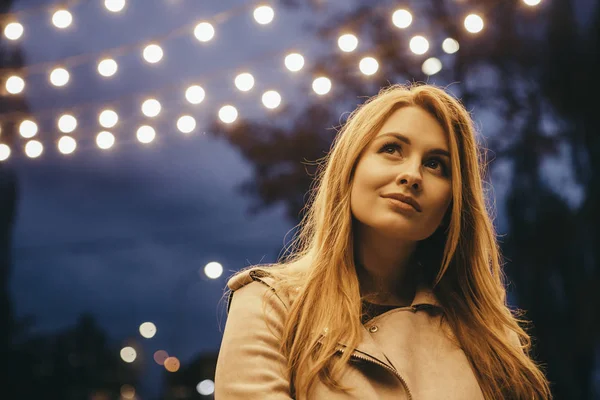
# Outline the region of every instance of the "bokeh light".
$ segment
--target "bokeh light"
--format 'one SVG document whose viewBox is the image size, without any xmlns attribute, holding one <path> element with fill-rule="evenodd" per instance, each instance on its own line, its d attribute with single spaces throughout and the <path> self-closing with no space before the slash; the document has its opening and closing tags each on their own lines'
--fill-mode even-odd
<svg viewBox="0 0 600 400">
<path fill-rule="evenodd" d="M 154 361 L 159 365 L 164 365 L 165 360 L 169 357 L 168 353 L 166 351 L 162 350 L 158 350 L 154 353 L 153 357 Z"/>
<path fill-rule="evenodd" d="M 7 91 L 11 94 L 18 94 L 22 92 L 23 91 L 25 86 L 25 82 L 21 77 L 17 76 L 10 76 L 7 80 L 5 86 Z"/>
<path fill-rule="evenodd" d="M 541 2 L 541 0 L 523 0 L 524 4 L 525 4 L 532 7 L 535 6 L 539 5 Z"/>
<path fill-rule="evenodd" d="M 200 104 L 205 98 L 205 91 L 201 86 L 197 85 L 192 85 L 186 89 L 185 96 L 187 101 L 192 104 L 197 105 L 195 104 Z"/>
<path fill-rule="evenodd" d="M 77 144 L 74 138 L 73 138 L 69 136 L 64 136 L 59 139 L 58 144 L 58 148 L 61 153 L 66 155 L 71 154 L 76 150 Z"/>
<path fill-rule="evenodd" d="M 212 24 L 205 22 L 201 22 L 195 26 L 194 35 L 199 41 L 203 42 L 207 42 L 211 40 L 215 34 L 215 30 Z"/>
<path fill-rule="evenodd" d="M 197 384 L 196 389 L 197 392 L 201 395 L 205 396 L 209 396 L 213 394 L 214 392 L 214 388 L 215 386 L 213 381 L 209 379 L 205 379 Z"/>
<path fill-rule="evenodd" d="M 427 75 L 429 76 L 433 75 L 437 73 L 442 70 L 442 64 L 441 62 L 438 58 L 432 57 L 424 61 L 422 65 L 422 72 Z"/>
<path fill-rule="evenodd" d="M 152 64 L 157 63 L 163 58 L 163 54 L 164 54 L 162 49 L 159 45 L 155 44 L 151 44 L 147 46 L 146 46 L 143 51 L 143 57 L 147 62 Z"/>
<path fill-rule="evenodd" d="M 211 279 L 215 279 L 219 278 L 222 274 L 223 272 L 223 268 L 221 264 L 217 262 L 210 262 L 206 264 L 204 268 L 204 272 L 207 277 Z"/>
<path fill-rule="evenodd" d="M 221 107 L 218 113 L 220 120 L 225 123 L 232 123 L 236 121 L 238 117 L 238 112 L 236 108 L 234 106 L 230 105 L 226 105 L 222 107 Z"/>
<path fill-rule="evenodd" d="M 339 37 L 338 40 L 338 46 L 342 51 L 347 52 L 351 52 L 355 50 L 357 48 L 358 44 L 358 39 L 355 35 L 351 34 L 347 33 L 349 34 L 344 34 Z"/>
<path fill-rule="evenodd" d="M 448 54 L 451 54 L 456 53 L 459 49 L 460 48 L 459 44 L 455 39 L 451 38 L 447 38 L 443 41 L 442 45 L 442 49 Z"/>
<path fill-rule="evenodd" d="M 269 109 L 274 109 L 278 107 L 281 103 L 282 99 L 280 94 L 276 91 L 274 90 L 270 90 L 263 93 L 262 98 L 262 102 L 265 107 Z"/>
<path fill-rule="evenodd" d="M 180 366 L 180 362 L 177 357 L 169 356 L 164 362 L 164 366 L 167 371 L 172 372 L 176 372 L 179 370 Z"/>
<path fill-rule="evenodd" d="M 137 356 L 137 354 L 134 348 L 129 346 L 122 348 L 120 352 L 120 355 L 123 361 L 130 363 L 134 362 Z"/>
<path fill-rule="evenodd" d="M 52 22 L 57 28 L 62 29 L 66 28 L 71 25 L 72 21 L 73 20 L 72 15 L 68 10 L 62 9 L 55 12 L 52 17 Z"/>
<path fill-rule="evenodd" d="M 36 140 L 31 140 L 26 143 L 25 150 L 26 155 L 31 158 L 35 158 L 39 157 L 42 153 L 43 151 L 43 147 L 42 143 Z"/>
<path fill-rule="evenodd" d="M 20 23 L 16 22 L 12 22 L 8 24 L 7 24 L 4 30 L 4 36 L 10 40 L 18 40 L 23 35 L 24 29 L 23 27 Z"/>
<path fill-rule="evenodd" d="M 253 15 L 256 22 L 262 25 L 268 24 L 273 21 L 274 17 L 274 11 L 272 7 L 268 6 L 264 5 L 266 6 L 260 6 L 256 8 L 255 9 Z"/>
<path fill-rule="evenodd" d="M 330 79 L 326 77 L 318 77 L 313 81 L 312 86 L 313 91 L 319 95 L 324 95 L 330 92 L 331 88 L 332 88 L 332 84 Z"/>
<path fill-rule="evenodd" d="M 26 119 L 27 120 L 23 120 L 19 126 L 19 131 L 20 135 L 24 138 L 31 138 L 36 135 L 38 131 L 38 127 L 36 123 L 34 121 Z"/>
<path fill-rule="evenodd" d="M 425 37 L 417 35 L 412 38 L 409 43 L 409 46 L 411 50 L 414 54 L 421 55 L 427 52 L 429 48 L 429 43 Z"/>
<path fill-rule="evenodd" d="M 115 138 L 113 134 L 107 131 L 101 131 L 96 137 L 96 142 L 98 147 L 104 150 L 111 148 L 114 144 L 115 142 Z"/>
<path fill-rule="evenodd" d="M 184 115 L 180 117 L 179 117 L 177 121 L 177 127 L 179 131 L 186 134 L 190 133 L 195 130 L 196 126 L 196 122 L 195 118 L 189 115 Z"/>
<path fill-rule="evenodd" d="M 117 113 L 114 110 L 108 109 L 101 111 L 98 120 L 101 126 L 105 128 L 110 128 L 114 127 L 117 123 L 119 118 Z"/>
<path fill-rule="evenodd" d="M 363 74 L 368 76 L 373 75 L 377 72 L 379 68 L 379 64 L 377 60 L 375 58 L 371 57 L 366 57 L 362 58 L 359 64 L 359 68 L 360 70 Z"/>
<path fill-rule="evenodd" d="M 68 114 L 64 114 L 58 119 L 57 124 L 59 130 L 64 133 L 70 133 L 74 131 L 76 129 L 77 125 L 77 119 L 72 115 Z"/>
<path fill-rule="evenodd" d="M 122 398 L 128 400 L 134 399 L 135 397 L 135 388 L 130 385 L 126 384 L 121 386 L 120 393 Z"/>
<path fill-rule="evenodd" d="M 140 333 L 144 338 L 149 338 L 147 339 L 154 337 L 157 331 L 157 329 L 154 323 L 150 322 L 145 322 L 140 325 L 139 329 Z"/>
<path fill-rule="evenodd" d="M 122 11 L 126 4 L 125 0 L 105 0 L 104 4 L 107 10 L 114 13 Z"/>
<path fill-rule="evenodd" d="M 401 29 L 405 29 L 411 25 L 413 19 L 412 14 L 408 11 L 404 9 L 397 9 L 392 15 L 392 21 L 395 26 Z"/>
<path fill-rule="evenodd" d="M 293 72 L 296 72 L 301 70 L 304 66 L 305 62 L 304 58 L 301 54 L 297 53 L 290 53 L 285 57 L 284 62 L 285 65 L 287 69 Z"/>
<path fill-rule="evenodd" d="M 118 70 L 118 66 L 117 62 L 113 59 L 104 59 L 98 63 L 98 67 L 97 67 L 99 74 L 105 77 L 109 77 L 114 75 L 117 71 Z"/>
<path fill-rule="evenodd" d="M 237 75 L 234 82 L 236 87 L 238 88 L 238 90 L 246 92 L 252 89 L 255 83 L 255 81 L 253 75 L 249 73 L 245 72 L 246 73 L 241 73 Z"/>
<path fill-rule="evenodd" d="M 150 143 L 155 139 L 156 135 L 155 129 L 148 125 L 143 125 L 138 128 L 138 129 L 136 133 L 137 138 L 140 143 L 146 144 Z M 140 327 L 140 333 L 142 328 L 143 327 Z"/>
<path fill-rule="evenodd" d="M 484 27 L 484 23 L 482 18 L 476 14 L 470 14 L 465 18 L 464 23 L 465 28 L 468 32 L 472 33 L 476 33 L 480 32 L 483 28 Z"/>
<path fill-rule="evenodd" d="M 148 117 L 152 118 L 158 116 L 162 109 L 161 104 L 157 99 L 152 98 L 150 99 L 146 99 L 142 104 L 141 109 L 143 114 Z"/>
<path fill-rule="evenodd" d="M 70 76 L 69 72 L 66 69 L 62 68 L 56 68 L 51 72 L 50 77 L 50 82 L 55 86 L 60 87 L 64 86 L 69 82 Z"/>
<path fill-rule="evenodd" d="M 0 144 L 0 161 L 2 161 L 6 160 L 10 157 L 11 151 L 10 147 L 8 145 L 1 143 Z"/>
</svg>

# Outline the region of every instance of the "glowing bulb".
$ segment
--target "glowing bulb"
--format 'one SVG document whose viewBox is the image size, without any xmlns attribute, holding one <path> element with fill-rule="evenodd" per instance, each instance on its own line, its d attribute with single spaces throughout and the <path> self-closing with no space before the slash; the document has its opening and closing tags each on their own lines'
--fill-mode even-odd
<svg viewBox="0 0 600 400">
<path fill-rule="evenodd" d="M 162 48 L 158 45 L 154 44 L 149 44 L 151 45 L 146 46 L 144 50 L 143 51 L 143 58 L 149 63 L 153 64 L 159 62 L 163 57 L 163 52 Z"/>
<path fill-rule="evenodd" d="M 218 113 L 220 120 L 225 123 L 233 123 L 238 117 L 238 112 L 236 108 L 234 106 L 230 105 L 226 105 L 222 107 L 221 107 Z"/>
<path fill-rule="evenodd" d="M 412 52 L 418 55 L 421 55 L 427 52 L 429 48 L 429 44 L 427 40 L 427 39 L 422 36 L 415 36 L 409 41 L 409 46 Z"/>
<path fill-rule="evenodd" d="M 96 137 L 96 142 L 98 147 L 105 150 L 110 148 L 114 145 L 115 141 L 115 138 L 113 134 L 107 131 L 101 131 Z"/>
<path fill-rule="evenodd" d="M 375 58 L 371 57 L 366 57 L 362 59 L 361 60 L 359 64 L 359 68 L 362 73 L 369 76 L 374 74 L 378 71 L 379 67 L 378 61 Z"/>
<path fill-rule="evenodd" d="M 201 86 L 197 85 L 192 85 L 186 90 L 185 95 L 187 101 L 192 104 L 199 104 L 204 100 L 205 96 L 205 92 L 203 88 Z"/>
<path fill-rule="evenodd" d="M 125 0 L 105 0 L 104 4 L 107 10 L 114 13 L 122 11 L 125 6 Z"/>
<path fill-rule="evenodd" d="M 223 272 L 223 268 L 221 264 L 217 262 L 210 262 L 205 265 L 204 270 L 205 275 L 211 279 L 215 279 L 219 278 L 222 274 Z"/>
<path fill-rule="evenodd" d="M 404 9 L 398 9 L 393 13 L 392 17 L 392 21 L 395 26 L 401 29 L 404 29 L 411 25 L 412 21 L 412 16 L 410 12 Z"/>
<path fill-rule="evenodd" d="M 473 33 L 477 33 L 481 31 L 483 29 L 484 25 L 483 19 L 479 16 L 475 14 L 470 14 L 465 18 L 464 23 L 465 28 L 468 32 Z"/>
<path fill-rule="evenodd" d="M 250 73 L 242 73 L 238 75 L 237 75 L 235 79 L 235 86 L 241 91 L 248 91 L 252 89 L 255 83 L 254 78 Z"/>
<path fill-rule="evenodd" d="M 442 46 L 443 50 L 448 54 L 452 54 L 457 52 L 459 49 L 459 43 L 455 40 L 451 38 L 447 38 L 443 41 Z"/>
<path fill-rule="evenodd" d="M 31 138 L 36 135 L 38 131 L 38 127 L 36 123 L 30 120 L 25 120 L 20 123 L 19 129 L 20 135 L 24 138 Z"/>
<path fill-rule="evenodd" d="M 10 156 L 11 152 L 10 147 L 5 144 L 0 143 L 0 161 L 4 161 L 8 159 Z"/>
<path fill-rule="evenodd" d="M 355 35 L 351 34 L 343 34 L 345 35 L 341 35 L 338 39 L 338 46 L 342 51 L 347 52 L 351 52 L 355 50 L 357 48 L 358 44 L 358 39 Z"/>
<path fill-rule="evenodd" d="M 32 158 L 36 158 L 38 157 L 42 154 L 43 150 L 43 144 L 36 140 L 31 140 L 29 141 L 28 141 L 25 147 L 25 152 L 28 157 Z"/>
<path fill-rule="evenodd" d="M 196 391 L 201 395 L 206 396 L 212 395 L 214 392 L 214 388 L 215 386 L 213 381 L 209 379 L 207 379 L 198 383 L 196 387 Z"/>
<path fill-rule="evenodd" d="M 324 95 L 330 92 L 332 85 L 331 80 L 326 77 L 318 77 L 313 81 L 312 86 L 313 91 L 319 95 Z"/>
<path fill-rule="evenodd" d="M 63 9 L 55 12 L 52 17 L 52 21 L 55 26 L 60 29 L 62 29 L 66 28 L 71 25 L 72 21 L 73 20 L 72 15 L 69 11 Z"/>
<path fill-rule="evenodd" d="M 151 322 L 145 322 L 140 325 L 139 330 L 140 334 L 145 338 L 151 338 L 155 336 L 157 330 L 155 324 Z"/>
<path fill-rule="evenodd" d="M 17 22 L 13 22 L 6 25 L 6 26 L 4 30 L 4 35 L 10 40 L 18 40 L 23 34 L 24 30 L 23 26 L 19 23 Z"/>
<path fill-rule="evenodd" d="M 151 118 L 156 117 L 160 113 L 162 108 L 161 104 L 158 100 L 154 99 L 148 99 L 143 102 L 141 107 L 142 113 L 146 116 Z"/>
<path fill-rule="evenodd" d="M 50 77 L 50 81 L 54 86 L 61 87 L 65 85 L 69 82 L 70 77 L 69 73 L 66 69 L 62 68 L 56 68 L 51 72 Z"/>
<path fill-rule="evenodd" d="M 281 103 L 282 99 L 280 94 L 277 91 L 271 90 L 266 92 L 262 95 L 262 102 L 265 107 L 269 109 L 274 109 L 278 107 Z"/>
<path fill-rule="evenodd" d="M 120 355 L 124 362 L 131 363 L 136 360 L 137 354 L 134 348 L 128 346 L 123 348 L 122 348 L 120 352 Z"/>
<path fill-rule="evenodd" d="M 296 72 L 302 69 L 305 63 L 304 58 L 301 54 L 297 53 L 291 53 L 286 56 L 284 60 L 285 65 L 287 69 L 293 72 Z"/>
<path fill-rule="evenodd" d="M 117 71 L 118 69 L 118 65 L 114 59 L 102 59 L 104 60 L 100 61 L 97 68 L 100 75 L 107 77 L 113 76 Z"/>
<path fill-rule="evenodd" d="M 192 116 L 186 115 L 184 115 L 177 119 L 177 127 L 180 132 L 187 134 L 192 132 L 196 127 L 196 121 Z"/>
<path fill-rule="evenodd" d="M 76 129 L 77 125 L 77 121 L 75 117 L 69 114 L 63 114 L 59 119 L 57 123 L 57 125 L 60 131 L 64 133 L 70 133 L 74 131 Z"/>
<path fill-rule="evenodd" d="M 211 40 L 214 36 L 215 32 L 213 25 L 207 22 L 202 22 L 197 24 L 194 30 L 194 35 L 199 41 L 203 42 L 207 42 Z"/>
<path fill-rule="evenodd" d="M 269 6 L 258 6 L 254 11 L 253 15 L 256 22 L 262 25 L 268 24 L 273 21 L 274 15 L 274 9 Z"/>
<path fill-rule="evenodd" d="M 16 76 L 12 76 L 7 79 L 5 86 L 6 86 L 6 90 L 11 94 L 18 94 L 22 92 L 25 86 L 25 81 L 20 77 Z"/>
<path fill-rule="evenodd" d="M 64 136 L 59 139 L 58 144 L 58 148 L 61 153 L 67 155 L 72 153 L 76 150 L 77 144 L 74 138 L 73 138 L 69 136 Z"/>
<path fill-rule="evenodd" d="M 101 112 L 98 119 L 101 126 L 105 128 L 111 128 L 115 126 L 117 124 L 118 120 L 118 115 L 115 111 L 108 109 Z"/>
<path fill-rule="evenodd" d="M 139 127 L 137 131 L 137 139 L 142 143 L 146 144 L 150 143 L 154 140 L 156 136 L 156 132 L 155 131 L 152 127 L 147 125 L 142 125 L 144 126 Z"/>
<path fill-rule="evenodd" d="M 435 74 L 442 70 L 442 64 L 440 60 L 434 57 L 431 57 L 423 62 L 422 67 L 422 72 L 425 74 L 430 76 Z"/>
</svg>

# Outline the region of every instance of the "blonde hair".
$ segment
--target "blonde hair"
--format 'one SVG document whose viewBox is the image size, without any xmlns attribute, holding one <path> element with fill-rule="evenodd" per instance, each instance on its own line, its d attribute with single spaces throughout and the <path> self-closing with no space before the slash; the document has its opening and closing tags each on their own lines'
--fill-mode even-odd
<svg viewBox="0 0 600 400">
<path fill-rule="evenodd" d="M 358 346 L 362 325 L 359 317 L 362 311 L 359 280 L 355 269 L 352 216 L 350 206 L 350 195 L 355 167 L 359 158 L 388 117 L 400 107 L 418 106 L 436 118 L 448 136 L 451 157 L 452 201 L 448 211 L 448 225 L 446 230 L 440 229 L 429 238 L 419 243 L 417 251 L 429 256 L 425 264 L 427 280 L 445 310 L 444 316 L 471 364 L 486 399 L 511 398 L 551 398 L 548 382 L 539 367 L 529 356 L 531 344 L 530 337 L 517 323 L 522 321 L 507 306 L 504 274 L 501 269 L 501 257 L 492 221 L 486 207 L 482 183 L 485 164 L 475 139 L 475 131 L 469 114 L 458 100 L 433 85 L 394 85 L 383 89 L 351 113 L 347 121 L 334 140 L 331 151 L 320 165 L 300 227 L 285 261 L 260 267 L 276 278 L 276 291 L 302 287 L 290 309 L 281 340 L 281 351 L 287 358 L 291 384 L 298 398 L 306 397 L 317 378 L 332 389 L 347 391 L 335 380 L 352 355 L 347 350 L 339 357 L 334 357 L 338 341 L 352 349 Z M 511 344 L 510 335 L 520 338 L 521 348 Z M 321 344 L 317 345 L 325 326 L 329 329 Z M 331 308 L 332 303 L 336 305 L 334 313 Z"/>
</svg>

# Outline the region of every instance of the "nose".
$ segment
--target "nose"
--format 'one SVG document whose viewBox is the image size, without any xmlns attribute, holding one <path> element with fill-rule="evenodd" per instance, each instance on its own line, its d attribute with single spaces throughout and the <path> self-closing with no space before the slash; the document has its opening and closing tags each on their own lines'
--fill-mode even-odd
<svg viewBox="0 0 600 400">
<path fill-rule="evenodd" d="M 414 191 L 420 191 L 422 188 L 422 177 L 420 169 L 420 165 L 416 166 L 409 166 L 406 164 L 402 167 L 402 172 L 399 173 L 397 179 L 397 184 L 404 186 L 408 186 L 409 190 Z"/>
</svg>

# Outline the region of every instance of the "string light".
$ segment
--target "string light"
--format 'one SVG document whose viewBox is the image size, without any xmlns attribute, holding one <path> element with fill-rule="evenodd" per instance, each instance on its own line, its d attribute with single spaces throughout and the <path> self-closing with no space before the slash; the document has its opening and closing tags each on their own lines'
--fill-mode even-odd
<svg viewBox="0 0 600 400">
<path fill-rule="evenodd" d="M 457 52 L 459 49 L 459 43 L 455 40 L 451 38 L 447 38 L 443 41 L 442 46 L 443 50 L 448 54 L 452 54 Z"/>
<path fill-rule="evenodd" d="M 191 133 L 196 127 L 196 121 L 192 116 L 188 115 L 184 115 L 180 117 L 179 117 L 177 121 L 177 127 L 179 131 L 185 134 Z"/>
<path fill-rule="evenodd" d="M 5 86 L 7 91 L 11 94 L 17 94 L 21 93 L 24 89 L 25 85 L 25 82 L 21 77 L 17 76 L 12 76 L 7 79 Z"/>
<path fill-rule="evenodd" d="M 422 36 L 417 35 L 412 38 L 409 43 L 409 46 L 411 50 L 414 54 L 421 55 L 427 52 L 429 48 L 429 44 L 426 38 Z"/>
<path fill-rule="evenodd" d="M 236 121 L 238 117 L 238 112 L 236 108 L 234 106 L 230 105 L 226 105 L 222 107 L 221 107 L 218 113 L 218 115 L 221 121 L 228 124 L 232 123 Z"/>
<path fill-rule="evenodd" d="M 143 57 L 147 62 L 152 64 L 157 63 L 163 58 L 163 51 L 161 47 L 159 45 L 155 44 L 151 44 L 147 46 L 146 46 L 143 51 Z"/>
<path fill-rule="evenodd" d="M 240 91 L 244 91 L 244 92 L 248 91 L 252 89 L 255 83 L 254 77 L 249 73 L 241 73 L 236 76 L 235 81 L 235 85 Z"/>
<path fill-rule="evenodd" d="M 100 61 L 97 68 L 100 75 L 107 77 L 113 76 L 117 71 L 118 70 L 118 66 L 117 62 L 113 59 L 111 59 L 107 58 Z"/>
<path fill-rule="evenodd" d="M 109 149 L 113 146 L 115 142 L 115 138 L 113 134 L 107 131 L 101 131 L 96 137 L 96 143 L 98 147 L 104 150 Z"/>
<path fill-rule="evenodd" d="M 66 69 L 62 68 L 56 68 L 51 72 L 50 77 L 50 81 L 54 86 L 61 87 L 66 85 L 69 81 L 70 77 L 69 73 Z"/>
<path fill-rule="evenodd" d="M 395 26 L 401 29 L 404 29 L 410 26 L 413 20 L 412 15 L 410 12 L 404 9 L 397 9 L 392 15 L 392 21 Z"/>
<path fill-rule="evenodd" d="M 331 81 L 329 78 L 325 77 L 318 77 L 313 81 L 312 86 L 313 91 L 319 95 L 324 95 L 330 92 L 332 85 Z"/>
<path fill-rule="evenodd" d="M 297 72 L 301 70 L 304 66 L 305 60 L 304 62 L 304 58 L 301 54 L 297 53 L 290 53 L 285 57 L 284 62 L 286 68 L 292 72 Z"/>
<path fill-rule="evenodd" d="M 74 131 L 76 129 L 77 125 L 77 121 L 75 117 L 69 114 L 63 114 L 59 119 L 57 123 L 57 125 L 60 131 L 64 133 L 70 133 Z"/>
<path fill-rule="evenodd" d="M 134 348 L 128 346 L 123 348 L 122 348 L 120 352 L 120 355 L 124 362 L 131 363 L 136 360 L 137 354 Z"/>
<path fill-rule="evenodd" d="M 36 158 L 40 156 L 43 152 L 43 147 L 42 143 L 36 140 L 31 140 L 26 143 L 25 148 L 25 152 L 28 157 L 32 158 Z"/>
<path fill-rule="evenodd" d="M 68 10 L 67 10 L 62 9 L 55 12 L 52 17 L 52 22 L 56 27 L 60 29 L 64 29 L 70 26 L 73 20 L 72 15 Z"/>
<path fill-rule="evenodd" d="M 355 50 L 357 48 L 358 44 L 358 40 L 356 36 L 352 34 L 342 34 L 338 39 L 338 46 L 342 51 L 347 52 L 351 52 Z"/>
<path fill-rule="evenodd" d="M 422 65 L 422 72 L 425 74 L 430 76 L 435 74 L 442 70 L 442 64 L 440 60 L 434 57 L 431 57 L 424 61 Z"/>
<path fill-rule="evenodd" d="M 150 143 L 154 140 L 156 136 L 156 132 L 155 131 L 151 126 L 147 125 L 142 125 L 142 126 L 138 128 L 136 135 L 138 140 L 142 143 L 146 144 Z M 140 326 L 140 332 L 142 328 Z"/>
<path fill-rule="evenodd" d="M 118 115 L 115 111 L 108 109 L 101 112 L 98 119 L 101 126 L 105 128 L 111 128 L 115 126 L 117 124 L 118 120 Z"/>
<path fill-rule="evenodd" d="M 161 104 L 158 100 L 154 99 L 146 99 L 142 104 L 141 109 L 143 114 L 148 117 L 152 118 L 158 116 L 162 109 Z"/>
<path fill-rule="evenodd" d="M 215 32 L 213 25 L 207 22 L 202 22 L 197 24 L 194 30 L 194 35 L 199 41 L 203 42 L 207 42 L 211 40 L 214 36 Z"/>
<path fill-rule="evenodd" d="M 23 121 L 22 121 L 19 127 L 19 131 L 20 135 L 24 138 L 31 138 L 36 135 L 38 131 L 38 127 L 36 123 L 33 121 L 27 119 Z"/>
<path fill-rule="evenodd" d="M 464 23 L 465 28 L 468 32 L 473 33 L 478 33 L 483 29 L 484 25 L 483 19 L 479 16 L 475 14 L 470 14 L 465 18 Z"/>
<path fill-rule="evenodd" d="M 76 150 L 77 144 L 74 138 L 73 138 L 69 136 L 64 136 L 59 139 L 58 144 L 58 148 L 61 153 L 67 155 L 72 153 Z"/>
<path fill-rule="evenodd" d="M 4 161 L 8 159 L 10 157 L 11 151 L 10 147 L 5 144 L 1 143 L 0 144 L 0 161 Z"/>
<path fill-rule="evenodd" d="M 14 41 L 20 39 L 22 37 L 24 30 L 23 26 L 20 23 L 16 22 L 12 22 L 8 24 L 7 24 L 4 30 L 4 33 L 5 37 L 9 39 Z"/>
<path fill-rule="evenodd" d="M 371 57 L 365 57 L 360 61 L 359 65 L 359 68 L 361 72 L 365 75 L 370 76 L 374 74 L 378 71 L 379 67 L 378 61 L 375 58 Z"/>
<path fill-rule="evenodd" d="M 105 3 L 105 6 L 108 11 L 116 13 L 122 11 L 125 6 L 125 0 L 105 0 L 104 5 Z"/>
<path fill-rule="evenodd" d="M 269 24 L 274 18 L 274 9 L 269 6 L 258 6 L 254 11 L 253 15 L 256 22 L 262 25 Z"/>
<path fill-rule="evenodd" d="M 281 103 L 282 99 L 280 94 L 278 92 L 273 90 L 270 90 L 263 93 L 262 98 L 262 102 L 265 107 L 269 109 L 274 109 L 278 107 Z"/>
<path fill-rule="evenodd" d="M 204 100 L 205 96 L 205 92 L 203 88 L 201 86 L 197 85 L 193 85 L 189 87 L 188 87 L 185 93 L 186 100 L 190 103 L 195 105 L 199 104 Z"/>
</svg>

